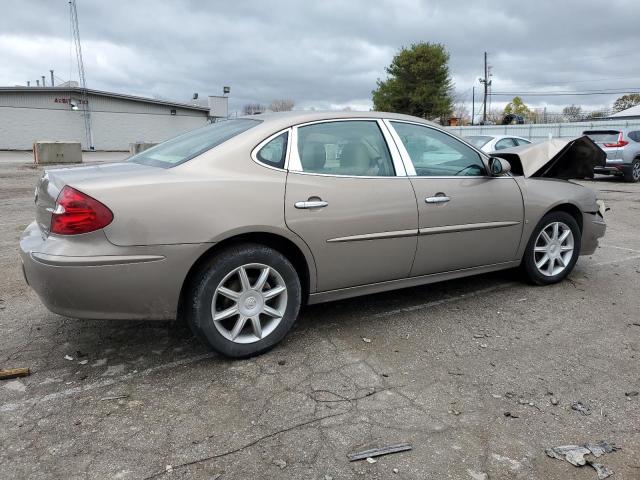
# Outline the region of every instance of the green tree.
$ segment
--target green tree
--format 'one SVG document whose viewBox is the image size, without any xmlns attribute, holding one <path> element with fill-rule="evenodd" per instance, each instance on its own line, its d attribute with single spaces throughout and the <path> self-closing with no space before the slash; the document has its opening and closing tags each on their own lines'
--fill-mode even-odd
<svg viewBox="0 0 640 480">
<path fill-rule="evenodd" d="M 619 112 L 640 104 L 640 94 L 636 93 L 632 93 L 634 94 L 629 94 L 621 96 L 614 102 L 613 109 L 615 112 Z"/>
<path fill-rule="evenodd" d="M 527 118 L 531 113 L 529 108 L 518 95 L 514 99 L 506 105 L 503 112 L 504 115 L 512 114 L 521 116 Z"/>
<path fill-rule="evenodd" d="M 453 103 L 452 93 L 453 87 L 448 68 L 449 55 L 442 44 L 422 43 L 412 44 L 409 48 L 403 47 L 394 57 L 391 64 L 385 69 L 388 75 L 387 80 L 377 80 L 377 89 L 371 92 L 375 110 L 402 113 L 430 119 L 447 117 L 452 111 Z"/>
</svg>

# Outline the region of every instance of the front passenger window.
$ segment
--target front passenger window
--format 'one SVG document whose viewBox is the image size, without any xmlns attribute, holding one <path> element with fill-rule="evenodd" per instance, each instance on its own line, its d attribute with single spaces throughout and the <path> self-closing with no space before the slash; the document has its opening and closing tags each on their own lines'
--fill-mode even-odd
<svg viewBox="0 0 640 480">
<path fill-rule="evenodd" d="M 495 151 L 510 148 L 517 146 L 517 144 L 514 139 L 510 138 L 506 138 L 499 140 L 495 145 Z"/>
<path fill-rule="evenodd" d="M 401 140 L 413 164 L 417 176 L 485 176 L 486 170 L 479 153 L 456 138 L 434 128 L 413 124 L 392 121 L 391 123 Z"/>
</svg>

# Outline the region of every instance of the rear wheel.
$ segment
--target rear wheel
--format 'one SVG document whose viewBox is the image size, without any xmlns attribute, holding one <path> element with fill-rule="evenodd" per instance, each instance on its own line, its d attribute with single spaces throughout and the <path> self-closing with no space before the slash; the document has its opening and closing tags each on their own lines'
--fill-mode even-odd
<svg viewBox="0 0 640 480">
<path fill-rule="evenodd" d="M 575 219 L 569 213 L 557 211 L 545 215 L 533 232 L 525 251 L 522 267 L 529 280 L 538 285 L 546 285 L 556 283 L 565 278 L 574 267 L 579 255 L 581 240 L 581 232 Z"/>
<path fill-rule="evenodd" d="M 209 344 L 214 350 L 228 357 L 241 358 L 261 354 L 276 345 L 292 327 L 298 315 L 301 301 L 301 287 L 297 273 L 289 260 L 277 251 L 262 245 L 246 244 L 225 249 L 207 261 L 198 272 L 188 294 L 187 319 L 194 333 Z"/>
<path fill-rule="evenodd" d="M 636 158 L 632 163 L 629 169 L 626 170 L 624 174 L 624 180 L 628 182 L 636 182 L 640 181 L 640 159 Z"/>
</svg>

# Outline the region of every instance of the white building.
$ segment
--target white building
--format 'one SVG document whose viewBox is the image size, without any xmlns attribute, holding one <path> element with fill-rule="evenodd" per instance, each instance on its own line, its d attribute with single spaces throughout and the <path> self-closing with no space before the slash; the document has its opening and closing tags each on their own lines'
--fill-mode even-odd
<svg viewBox="0 0 640 480">
<path fill-rule="evenodd" d="M 613 114 L 610 118 L 615 119 L 640 119 L 640 104 Z"/>
<path fill-rule="evenodd" d="M 130 142 L 159 142 L 206 124 L 217 113 L 210 114 L 210 106 L 194 105 L 94 90 L 86 90 L 90 114 L 93 143 L 96 150 L 128 150 Z M 35 141 L 80 141 L 84 150 L 89 148 L 86 139 L 81 90 L 76 87 L 0 87 L 0 150 L 30 150 Z M 222 97 L 226 106 L 227 97 Z M 208 103 L 213 106 L 211 97 Z"/>
</svg>

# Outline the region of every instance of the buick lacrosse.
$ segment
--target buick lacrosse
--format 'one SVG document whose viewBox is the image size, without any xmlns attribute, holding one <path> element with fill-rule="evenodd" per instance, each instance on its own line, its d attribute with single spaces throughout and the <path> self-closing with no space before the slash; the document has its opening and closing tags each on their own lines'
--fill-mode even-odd
<svg viewBox="0 0 640 480">
<path fill-rule="evenodd" d="M 215 350 L 230 357 L 246 357 L 264 352 L 279 342 L 293 326 L 301 306 L 517 267 L 535 284 L 560 282 L 573 268 L 579 255 L 592 254 L 605 231 L 604 206 L 592 190 L 566 179 L 593 176 L 594 166 L 604 165 L 604 154 L 587 136 L 570 142 L 555 141 L 503 150 L 493 158 L 434 124 L 411 116 L 373 112 L 291 112 L 248 117 L 214 123 L 170 140 L 119 163 L 45 170 L 35 192 L 36 219 L 22 234 L 20 250 L 26 280 L 49 310 L 68 317 L 102 319 L 171 319 L 184 315 L 194 332 Z"/>
</svg>

